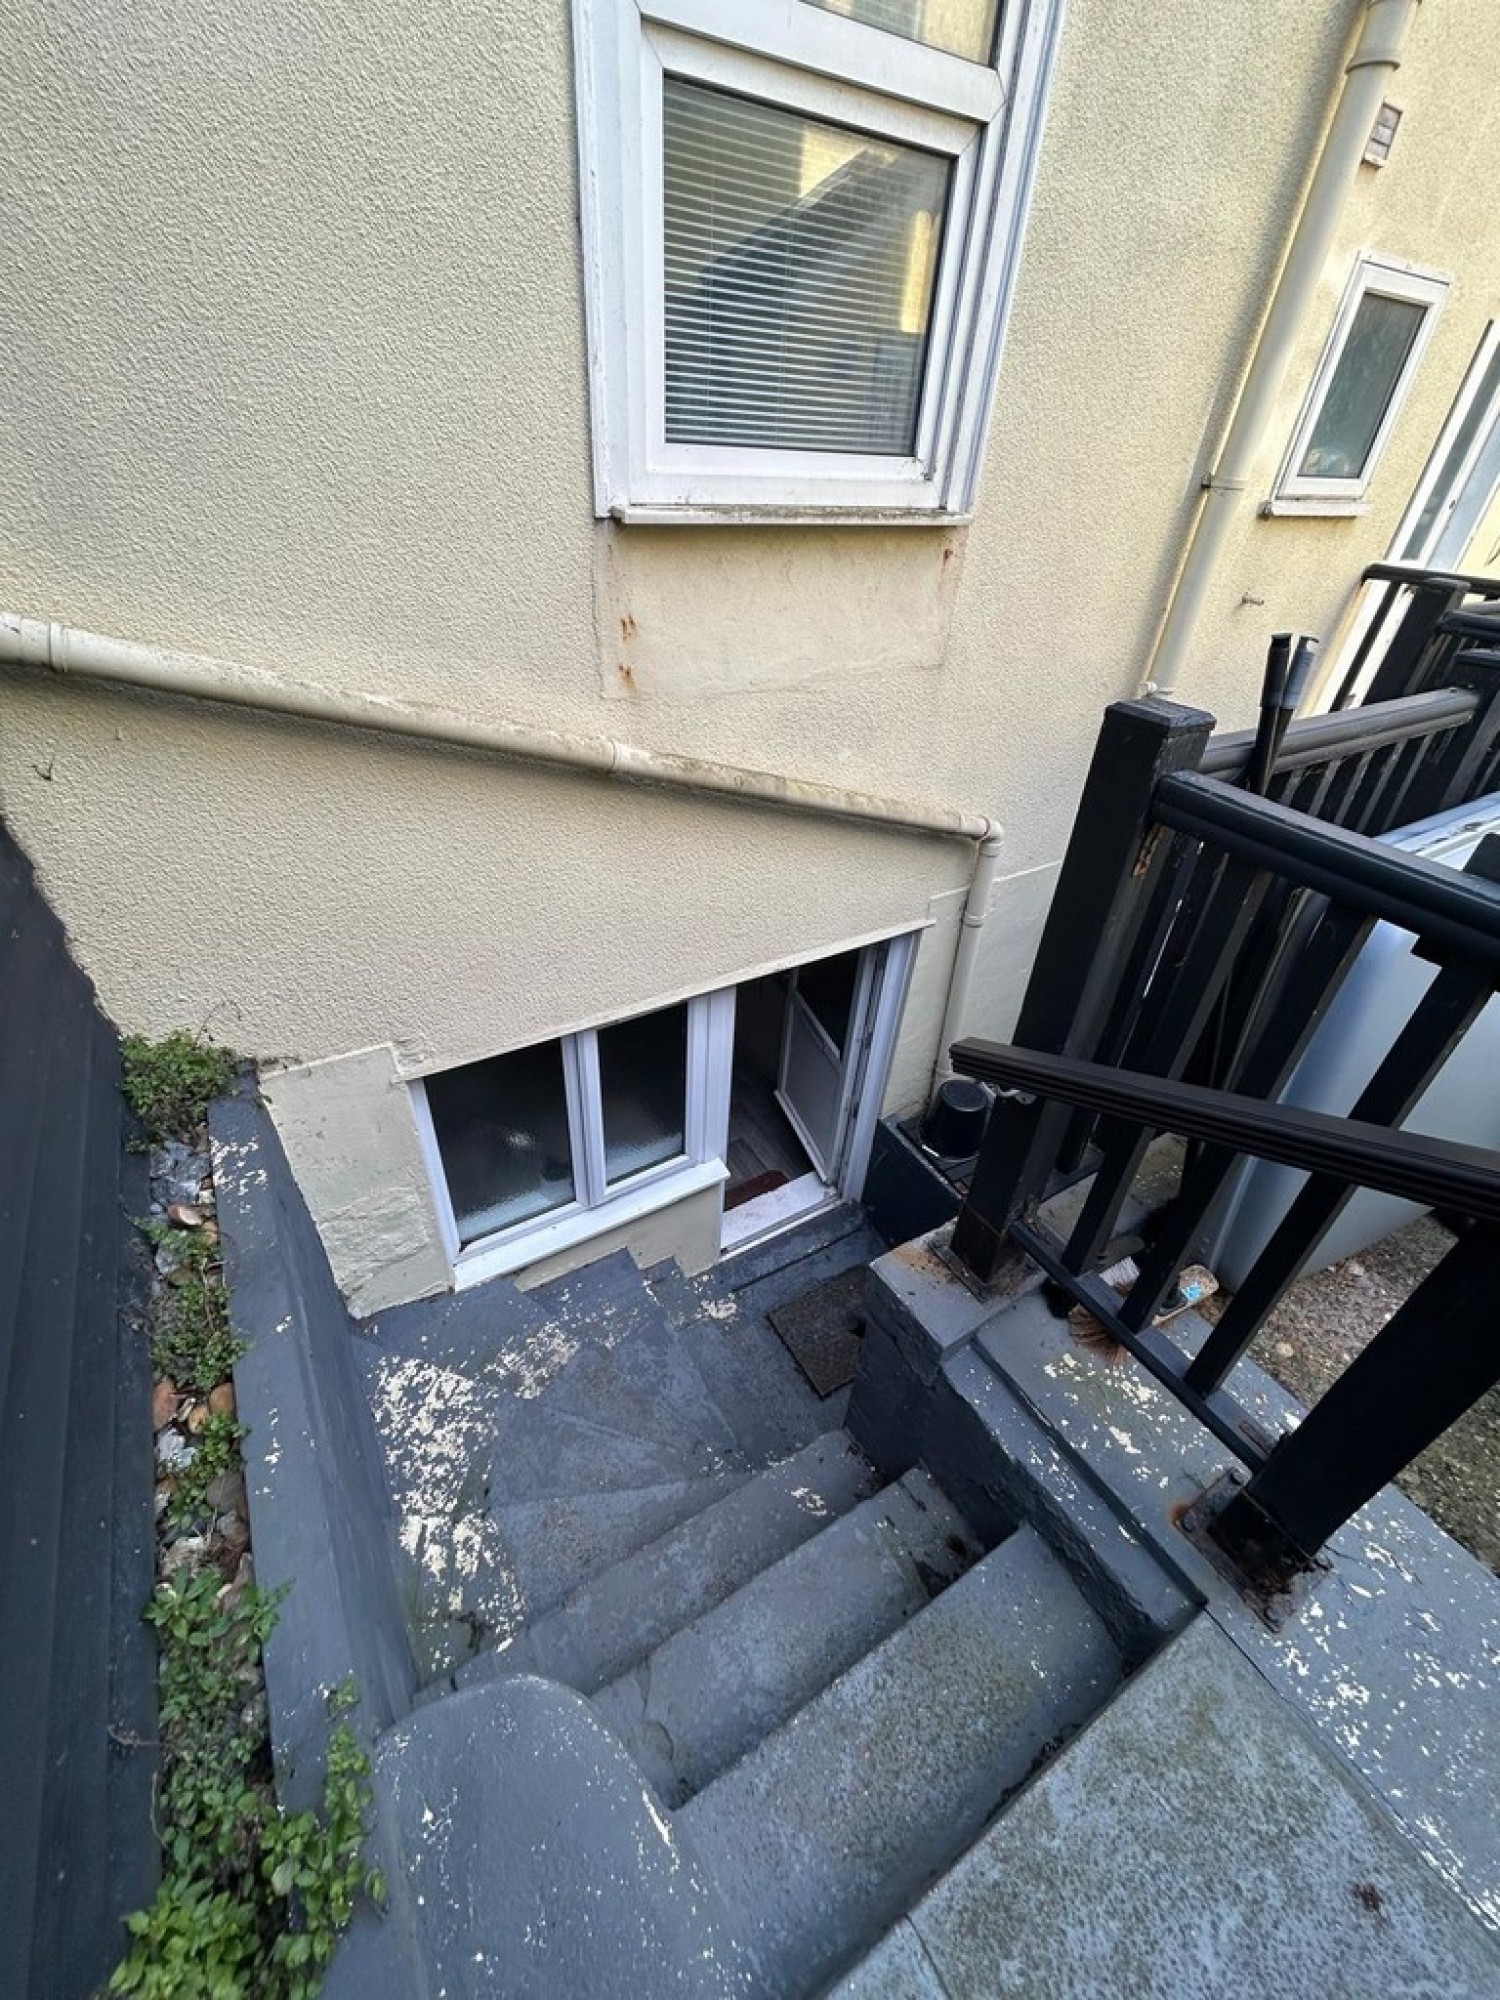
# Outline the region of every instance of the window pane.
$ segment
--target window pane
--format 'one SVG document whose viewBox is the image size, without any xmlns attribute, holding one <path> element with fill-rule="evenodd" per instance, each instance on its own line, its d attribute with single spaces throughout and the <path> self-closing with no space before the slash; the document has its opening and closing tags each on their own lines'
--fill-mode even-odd
<svg viewBox="0 0 1500 2000">
<path fill-rule="evenodd" d="M 429 1076 L 426 1092 L 462 1243 L 468 1243 L 573 1201 L 574 1184 L 561 1047 L 556 1041 Z"/>
<path fill-rule="evenodd" d="M 1454 497 L 1459 473 L 1482 423 L 1490 416 L 1496 397 L 1500 392 L 1500 344 L 1496 345 L 1463 419 L 1453 436 L 1421 512 L 1399 554 L 1400 561 L 1415 561 L 1423 554 L 1438 522 L 1440 511 Z"/>
<path fill-rule="evenodd" d="M 669 77 L 664 85 L 666 434 L 669 441 L 906 455 L 913 451 L 950 166 L 940 157 Z"/>
<path fill-rule="evenodd" d="M 809 0 L 812 4 L 882 30 L 979 62 L 989 62 L 994 45 L 996 0 Z"/>
<path fill-rule="evenodd" d="M 1322 408 L 1298 470 L 1300 477 L 1355 480 L 1363 475 L 1375 439 L 1427 309 L 1418 303 L 1367 292 L 1360 302 Z"/>
<path fill-rule="evenodd" d="M 838 1050 L 842 1052 L 847 1039 L 860 957 L 857 951 L 800 966 L 797 972 L 797 989 Z"/>
<path fill-rule="evenodd" d="M 606 1179 L 612 1184 L 686 1152 L 685 1119 L 687 1007 L 681 1004 L 600 1029 L 597 1036 L 603 1118 Z"/>
</svg>

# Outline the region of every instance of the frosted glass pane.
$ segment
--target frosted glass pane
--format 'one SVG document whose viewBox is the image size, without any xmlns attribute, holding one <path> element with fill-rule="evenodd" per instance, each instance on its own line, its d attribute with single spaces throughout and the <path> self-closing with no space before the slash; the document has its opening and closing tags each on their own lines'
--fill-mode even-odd
<svg viewBox="0 0 1500 2000">
<path fill-rule="evenodd" d="M 950 167 L 937 156 L 670 77 L 664 84 L 665 428 L 668 441 L 907 455 L 913 451 Z"/>
<path fill-rule="evenodd" d="M 995 37 L 996 0 L 809 0 L 809 4 L 900 36 L 974 61 L 989 62 Z"/>
<path fill-rule="evenodd" d="M 612 1184 L 686 1152 L 685 1124 L 687 1007 L 682 1004 L 601 1029 L 597 1034 L 607 1180 Z"/>
<path fill-rule="evenodd" d="M 1298 472 L 1302 478 L 1356 479 L 1362 476 L 1393 393 L 1427 310 L 1417 303 L 1368 292 L 1362 298 Z"/>
<path fill-rule="evenodd" d="M 561 1047 L 554 1042 L 446 1071 L 426 1079 L 426 1092 L 461 1241 L 466 1244 L 571 1202 L 575 1196 Z"/>
</svg>

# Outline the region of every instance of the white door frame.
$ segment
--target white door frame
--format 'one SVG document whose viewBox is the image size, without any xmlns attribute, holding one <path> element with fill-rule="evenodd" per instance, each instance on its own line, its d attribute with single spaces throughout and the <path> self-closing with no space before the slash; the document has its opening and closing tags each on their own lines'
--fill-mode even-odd
<svg viewBox="0 0 1500 2000">
<path fill-rule="evenodd" d="M 721 1217 L 721 1253 L 738 1248 L 745 1242 L 783 1226 L 841 1198 L 857 1199 L 864 1182 L 900 1027 L 921 931 L 914 930 L 860 948 L 861 961 L 842 1064 L 839 1117 L 833 1156 L 824 1173 L 812 1173 Z M 722 1106 L 726 1149 L 729 1107 L 727 1086 Z M 807 1141 L 795 1112 L 784 1104 L 801 1140 Z M 726 1020 L 732 1059 L 733 1013 Z M 722 1065 L 726 1079 L 731 1062 Z"/>
</svg>

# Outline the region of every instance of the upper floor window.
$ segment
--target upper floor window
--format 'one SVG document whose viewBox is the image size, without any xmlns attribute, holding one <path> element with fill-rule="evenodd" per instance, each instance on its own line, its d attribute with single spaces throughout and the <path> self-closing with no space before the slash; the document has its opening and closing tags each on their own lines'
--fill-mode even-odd
<svg viewBox="0 0 1500 2000">
<path fill-rule="evenodd" d="M 971 508 L 1062 0 L 577 0 L 575 0 L 597 511 L 629 519 L 908 517 L 949 520 Z"/>
<path fill-rule="evenodd" d="M 1275 502 L 1291 502 L 1294 511 L 1349 511 L 1362 501 L 1408 391 L 1448 289 L 1447 279 L 1378 257 L 1364 256 L 1357 262 L 1278 479 Z"/>
</svg>

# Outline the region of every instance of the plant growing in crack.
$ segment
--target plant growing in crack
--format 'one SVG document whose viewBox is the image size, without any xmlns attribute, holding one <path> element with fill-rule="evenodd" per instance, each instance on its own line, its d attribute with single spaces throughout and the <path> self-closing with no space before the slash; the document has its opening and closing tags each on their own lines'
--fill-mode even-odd
<svg viewBox="0 0 1500 2000">
<path fill-rule="evenodd" d="M 141 1148 L 172 1138 L 187 1140 L 204 1121 L 210 1103 L 229 1088 L 238 1059 L 231 1050 L 180 1029 L 156 1041 L 136 1034 L 123 1039 L 123 1090 L 131 1107 L 145 1128 Z"/>
</svg>

